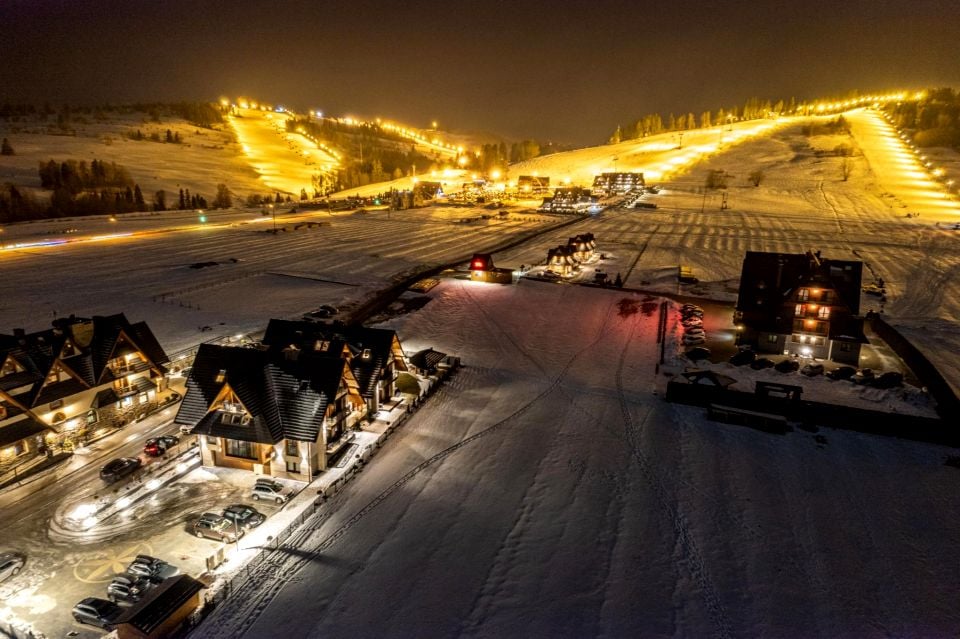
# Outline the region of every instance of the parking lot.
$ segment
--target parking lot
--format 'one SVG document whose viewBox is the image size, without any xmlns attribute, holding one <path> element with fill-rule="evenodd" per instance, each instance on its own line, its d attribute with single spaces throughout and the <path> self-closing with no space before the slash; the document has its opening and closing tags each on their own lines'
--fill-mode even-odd
<svg viewBox="0 0 960 639">
<path fill-rule="evenodd" d="M 250 499 L 255 477 L 248 472 L 234 469 L 197 467 L 115 514 L 110 514 L 88 529 L 81 525 L 63 525 L 64 512 L 99 496 L 83 491 L 83 499 L 64 500 L 43 520 L 26 520 L 10 527 L 10 534 L 21 540 L 31 540 L 24 549 L 29 558 L 22 574 L 4 583 L 0 591 L 6 606 L 14 610 L 19 618 L 32 624 L 48 636 L 94 637 L 103 634 L 100 629 L 75 623 L 70 612 L 74 604 L 87 597 L 107 598 L 106 588 L 116 574 L 124 571 L 137 555 L 157 557 L 177 567 L 179 572 L 197 576 L 207 571 L 207 559 L 223 547 L 228 558 L 235 548 L 243 549 L 262 543 L 271 533 L 271 517 L 284 507 L 268 501 Z M 266 521 L 234 544 L 196 537 L 193 525 L 204 512 L 220 513 L 230 504 L 249 504 L 267 516 Z M 139 479 L 132 477 L 109 487 L 119 494 Z M 100 497 L 107 493 L 98 477 L 92 477 L 83 484 L 99 488 Z M 182 463 L 176 459 L 157 459 L 158 466 Z M 285 485 L 299 492 L 305 484 L 287 481 Z"/>
</svg>

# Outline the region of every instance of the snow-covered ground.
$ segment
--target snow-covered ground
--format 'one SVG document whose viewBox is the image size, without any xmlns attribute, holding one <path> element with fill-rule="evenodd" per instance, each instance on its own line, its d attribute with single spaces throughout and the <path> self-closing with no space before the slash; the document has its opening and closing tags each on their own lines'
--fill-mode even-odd
<svg viewBox="0 0 960 639">
<path fill-rule="evenodd" d="M 942 464 L 947 448 L 831 430 L 775 436 L 705 420 L 702 409 L 666 404 L 655 372 L 657 312 L 620 315 L 622 292 L 528 282 L 511 287 L 447 280 L 430 293 L 434 300 L 419 312 L 390 321 L 413 350 L 427 345 L 462 356 L 465 366 L 390 440 L 364 472 L 309 522 L 294 546 L 283 547 L 193 633 L 196 637 L 357 636 L 405 637 L 594 636 L 713 636 L 834 637 L 953 636 L 960 628 L 955 599 L 960 540 L 952 523 L 960 514 L 960 473 Z"/>
<path fill-rule="evenodd" d="M 151 201 L 155 191 L 166 190 L 168 205 L 175 205 L 179 187 L 212 200 L 218 183 L 225 183 L 239 196 L 270 191 L 247 161 L 233 135 L 223 124 L 219 130 L 200 128 L 175 118 L 166 119 L 159 123 L 151 122 L 146 114 L 123 115 L 110 113 L 105 121 L 90 120 L 83 122 L 74 121 L 71 125 L 75 135 L 51 134 L 47 124 L 31 120 L 17 122 L 0 120 L 0 137 L 7 137 L 16 152 L 14 156 L 0 156 L 0 183 L 7 182 L 39 188 L 38 164 L 53 159 L 60 162 L 72 159 L 90 162 L 94 159 L 115 162 L 128 170 L 133 180 L 140 185 L 146 200 Z M 168 129 L 182 137 L 182 144 L 168 144 L 147 139 L 137 141 L 126 137 L 139 129 L 146 138 L 155 133 L 163 139 Z"/>
<path fill-rule="evenodd" d="M 257 173 L 264 184 L 263 190 L 268 192 L 272 190 L 291 195 L 298 200 L 302 188 L 312 197 L 314 192 L 313 177 L 321 173 L 334 171 L 340 161 L 298 132 L 286 132 L 286 122 L 293 117 L 285 113 L 268 112 L 252 109 L 236 109 L 237 115 L 228 116 L 229 125 L 233 128 L 246 160 Z"/>
<path fill-rule="evenodd" d="M 161 215 L 123 216 L 113 223 L 101 218 L 50 221 L 11 226 L 3 236 L 8 248 L 0 252 L 5 292 L 0 298 L 0 326 L 42 330 L 55 315 L 92 315 L 126 311 L 132 318 L 146 320 L 169 353 L 213 337 L 262 330 L 271 317 L 294 317 L 330 303 L 342 310 L 366 300 L 375 291 L 391 285 L 395 277 L 425 266 L 438 265 L 491 249 L 520 235 L 557 222 L 558 218 L 535 214 L 481 219 L 478 211 L 438 207 L 422 210 L 336 214 L 316 210 L 291 214 L 278 210 L 277 227 L 288 231 L 272 234 L 272 219 L 250 211 L 209 212 L 203 225 L 194 212 L 168 212 Z M 99 238 L 109 232 L 113 239 L 28 248 L 10 248 L 9 242 Z M 65 235 L 55 231 L 70 226 L 79 227 L 78 233 Z M 314 221 L 314 226 L 295 226 Z"/>
</svg>

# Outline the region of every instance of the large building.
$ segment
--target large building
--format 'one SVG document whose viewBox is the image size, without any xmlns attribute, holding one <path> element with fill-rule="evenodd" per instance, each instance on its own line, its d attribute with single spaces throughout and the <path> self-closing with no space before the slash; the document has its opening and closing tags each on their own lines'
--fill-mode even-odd
<svg viewBox="0 0 960 639">
<path fill-rule="evenodd" d="M 799 254 L 764 252 L 748 252 L 743 262 L 739 292 L 734 319 L 737 329 L 738 343 L 750 345 L 761 352 L 831 360 L 857 366 L 862 344 L 867 342 L 863 332 L 863 318 L 859 317 L 862 267 L 862 262 L 822 258 L 818 251 Z"/>
<path fill-rule="evenodd" d="M 599 194 L 604 196 L 617 195 L 621 195 L 640 190 L 645 186 L 643 173 L 633 172 L 607 172 L 595 176 L 591 191 L 595 194 Z"/>
<path fill-rule="evenodd" d="M 69 447 L 81 444 L 107 429 L 121 426 L 156 409 L 166 391 L 165 364 L 169 360 L 145 322 L 130 323 L 123 314 L 88 318 L 71 317 L 54 320 L 53 328 L 31 334 L 17 328 L 12 335 L 0 335 L 0 470 L 25 460 L 40 451 L 61 445 Z"/>
<path fill-rule="evenodd" d="M 175 421 L 190 426 L 199 437 L 203 465 L 246 469 L 257 473 L 308 481 L 316 474 L 328 468 L 331 461 L 345 450 L 352 440 L 351 430 L 361 419 L 395 394 L 396 374 L 406 368 L 399 342 L 394 331 L 299 321 L 271 320 L 260 348 L 200 345 L 187 385 L 187 391 Z"/>
</svg>

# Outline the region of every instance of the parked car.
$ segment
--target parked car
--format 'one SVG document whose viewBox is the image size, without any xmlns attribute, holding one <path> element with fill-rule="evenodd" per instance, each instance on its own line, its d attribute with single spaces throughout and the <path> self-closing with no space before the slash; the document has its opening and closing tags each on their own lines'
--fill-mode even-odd
<svg viewBox="0 0 960 639">
<path fill-rule="evenodd" d="M 774 367 L 775 365 L 773 361 L 767 358 L 757 358 L 750 364 L 751 368 L 755 370 L 759 370 Z"/>
<path fill-rule="evenodd" d="M 873 370 L 869 368 L 865 368 L 857 371 L 850 379 L 854 384 L 862 385 L 871 383 L 875 379 L 875 374 Z"/>
<path fill-rule="evenodd" d="M 811 377 L 820 375 L 824 373 L 824 365 L 819 363 L 808 363 L 800 370 L 801 374 Z"/>
<path fill-rule="evenodd" d="M 689 327 L 684 330 L 685 335 L 698 335 L 702 336 L 706 334 L 702 327 Z"/>
<path fill-rule="evenodd" d="M 826 372 L 825 376 L 832 380 L 846 380 L 851 378 L 856 372 L 855 368 L 848 366 L 842 366 Z"/>
<path fill-rule="evenodd" d="M 290 499 L 292 491 L 286 488 L 278 481 L 267 478 L 262 478 L 257 480 L 252 490 L 252 499 L 258 501 L 261 499 L 272 500 L 281 505 Z"/>
<path fill-rule="evenodd" d="M 244 535 L 244 531 L 237 525 L 222 516 L 215 513 L 205 513 L 194 523 L 193 530 L 195 535 L 200 538 L 207 538 L 225 542 L 232 543 L 236 541 Z"/>
<path fill-rule="evenodd" d="M 26 556 L 19 552 L 7 551 L 0 554 L 0 582 L 18 575 L 21 571 L 26 561 Z"/>
<path fill-rule="evenodd" d="M 776 371 L 783 373 L 787 373 L 794 372 L 799 370 L 800 366 L 798 361 L 793 359 L 784 359 L 777 363 L 776 363 L 774 367 Z"/>
<path fill-rule="evenodd" d="M 682 339 L 683 344 L 689 346 L 695 345 L 699 345 L 705 343 L 705 337 L 702 335 L 685 335 Z"/>
<path fill-rule="evenodd" d="M 127 572 L 133 575 L 145 576 L 155 581 L 159 581 L 179 574 L 179 569 L 175 566 L 157 558 L 146 555 L 137 555 L 127 568 Z"/>
<path fill-rule="evenodd" d="M 872 383 L 875 387 L 886 389 L 902 386 L 903 382 L 903 377 L 902 373 L 893 371 L 883 373 L 874 379 Z"/>
<path fill-rule="evenodd" d="M 107 600 L 92 597 L 84 599 L 74 606 L 72 613 L 75 620 L 80 623 L 94 625 L 109 630 L 114 629 L 114 622 L 124 610 L 114 603 Z"/>
<path fill-rule="evenodd" d="M 150 456 L 156 457 L 161 455 L 174 446 L 179 443 L 179 438 L 172 435 L 163 435 L 158 437 L 150 438 L 146 441 L 144 448 L 144 453 Z"/>
<path fill-rule="evenodd" d="M 753 350 L 747 349 L 742 349 L 732 356 L 730 357 L 729 362 L 735 366 L 741 366 L 752 363 L 756 358 L 756 354 Z"/>
<path fill-rule="evenodd" d="M 257 527 L 265 521 L 266 516 L 251 506 L 243 504 L 232 504 L 223 511 L 222 516 L 230 522 L 236 522 L 241 529 L 248 530 Z"/>
<path fill-rule="evenodd" d="M 142 461 L 138 458 L 125 457 L 112 460 L 102 467 L 100 471 L 100 478 L 108 483 L 112 483 L 138 470 L 142 465 Z"/>
<path fill-rule="evenodd" d="M 148 577 L 124 572 L 116 575 L 107 587 L 107 593 L 108 599 L 116 603 L 135 603 L 140 600 L 146 591 L 154 586 L 155 582 Z"/>
</svg>

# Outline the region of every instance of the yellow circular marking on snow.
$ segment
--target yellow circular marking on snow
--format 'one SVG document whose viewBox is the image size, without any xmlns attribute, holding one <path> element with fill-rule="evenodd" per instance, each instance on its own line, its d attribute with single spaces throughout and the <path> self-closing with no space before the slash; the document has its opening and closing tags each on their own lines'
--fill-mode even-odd
<svg viewBox="0 0 960 639">
<path fill-rule="evenodd" d="M 138 554 L 144 554 L 150 555 L 153 551 L 152 547 L 146 542 L 141 542 L 104 557 L 81 561 L 74 566 L 74 575 L 79 581 L 87 583 L 103 583 L 111 581 L 114 575 L 125 571 L 126 568 Z"/>
</svg>

